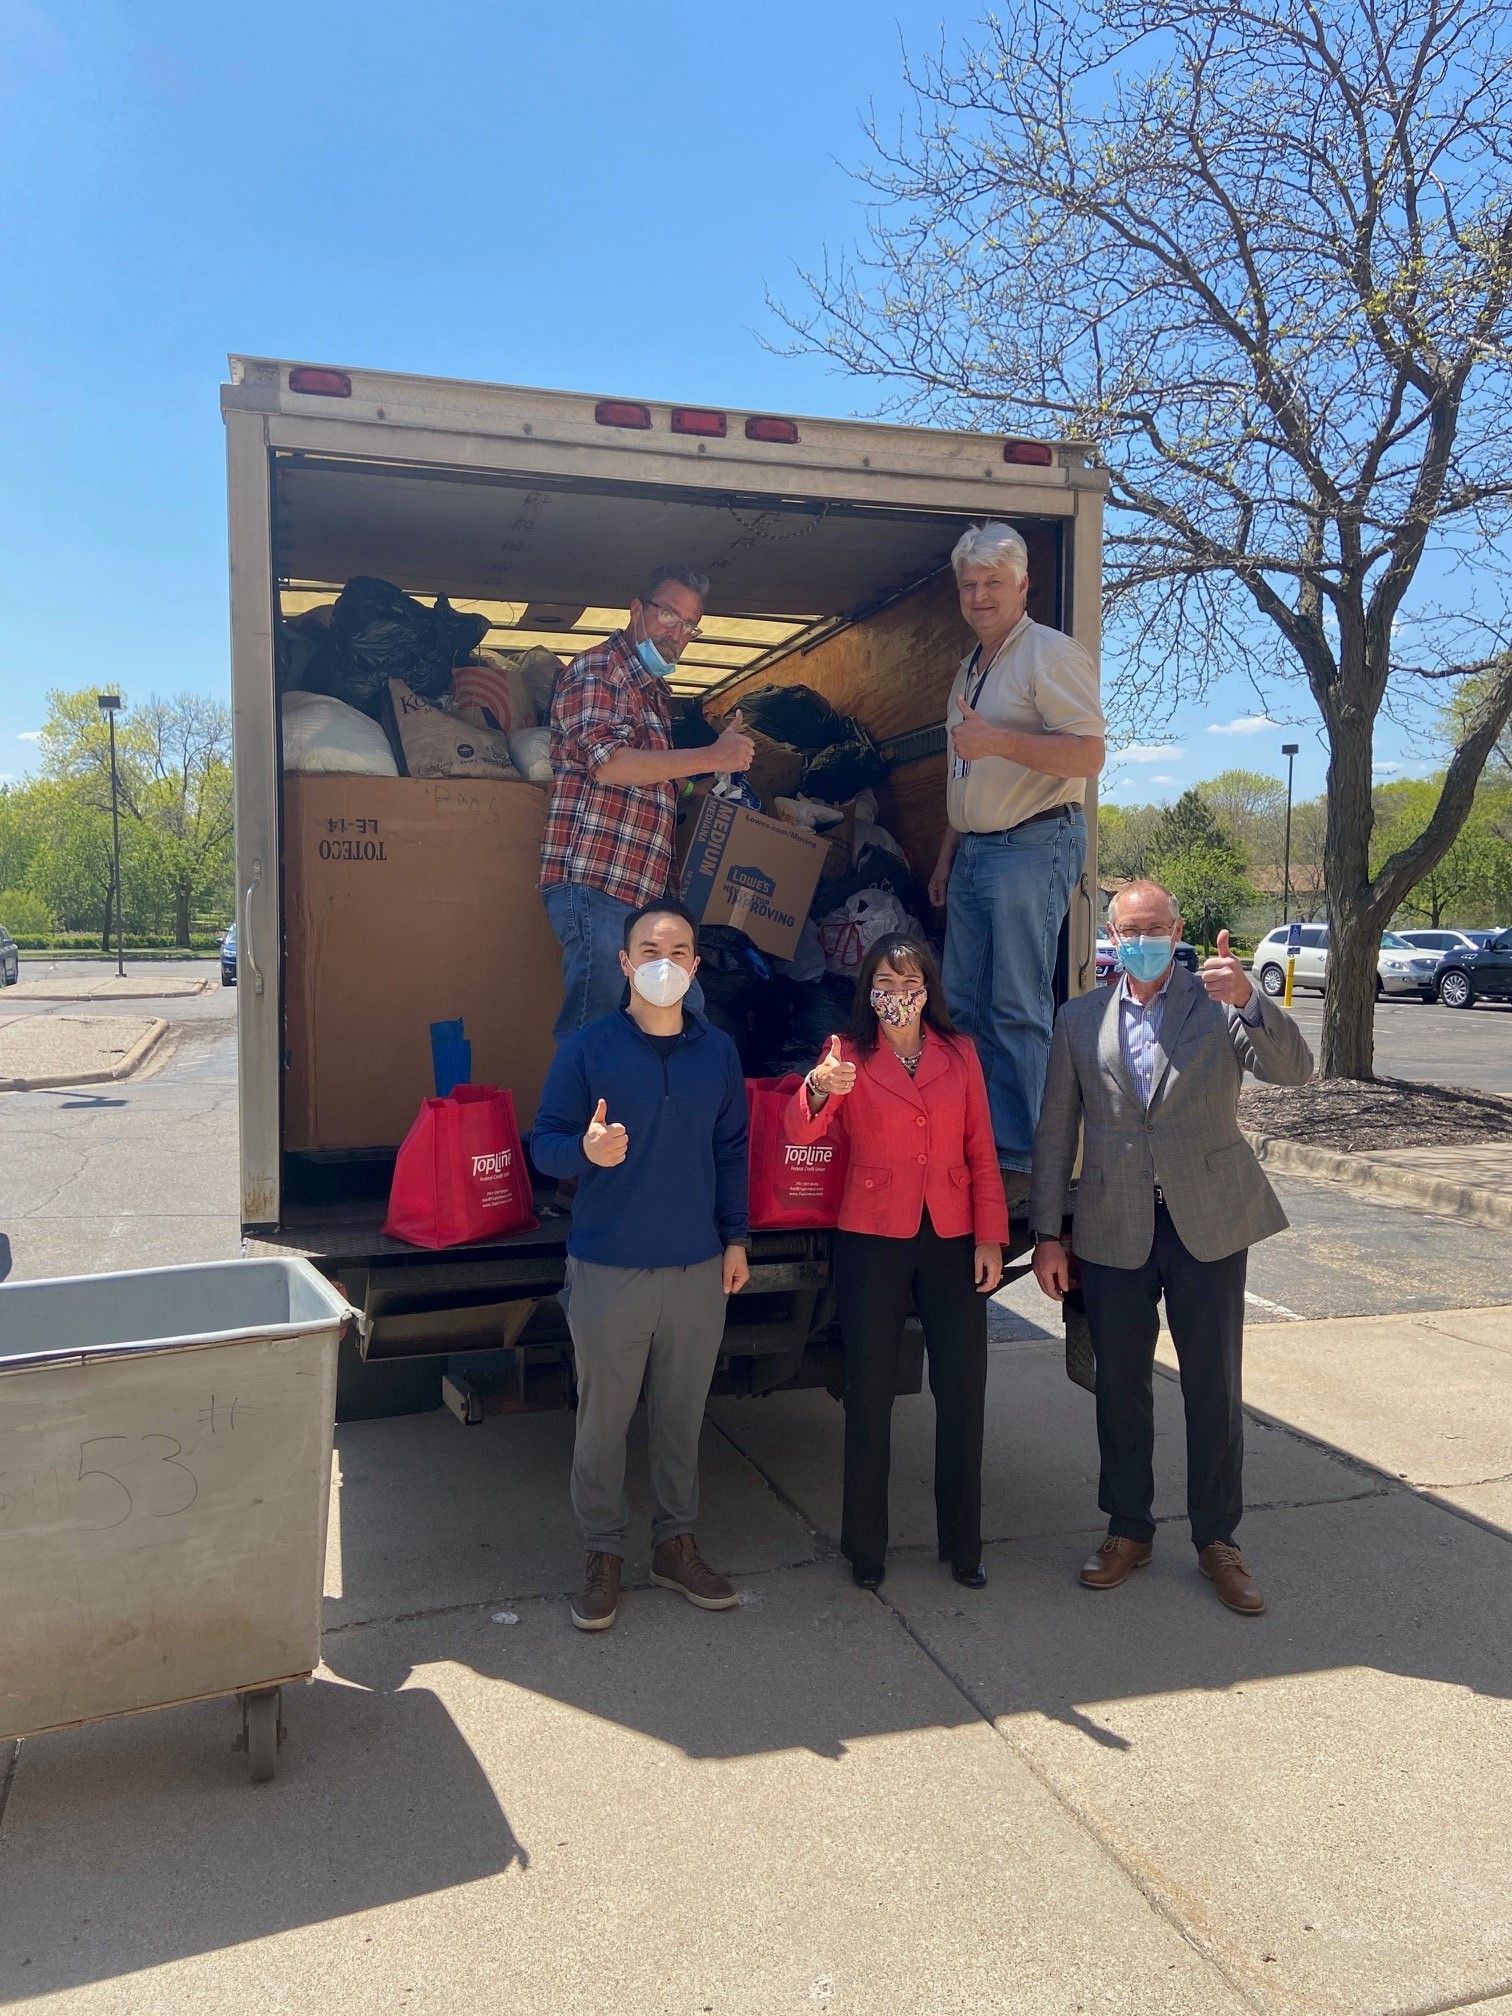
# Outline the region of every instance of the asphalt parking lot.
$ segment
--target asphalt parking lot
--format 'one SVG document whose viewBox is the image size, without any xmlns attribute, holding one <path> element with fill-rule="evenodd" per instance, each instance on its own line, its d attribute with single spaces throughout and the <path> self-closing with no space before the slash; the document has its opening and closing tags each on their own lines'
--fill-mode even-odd
<svg viewBox="0 0 1512 2016">
<path fill-rule="evenodd" d="M 1375 1062 L 1377 1074 L 1512 1095 L 1512 1001 L 1479 1001 L 1470 1009 L 1456 1010 L 1410 998 L 1386 999 L 1377 1002 Z M 1296 995 L 1292 1011 L 1317 1055 L 1321 1043 L 1322 997 L 1314 995 Z"/>
</svg>

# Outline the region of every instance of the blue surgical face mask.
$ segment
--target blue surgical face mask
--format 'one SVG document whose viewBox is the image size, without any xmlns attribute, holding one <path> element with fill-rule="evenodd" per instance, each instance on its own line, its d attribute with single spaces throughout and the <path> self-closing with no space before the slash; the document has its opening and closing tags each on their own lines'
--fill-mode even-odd
<svg viewBox="0 0 1512 2016">
<path fill-rule="evenodd" d="M 1118 941 L 1117 950 L 1120 965 L 1131 978 L 1141 983 L 1157 980 L 1171 962 L 1173 955 L 1173 939 L 1168 936 L 1137 936 Z"/>
<path fill-rule="evenodd" d="M 661 678 L 667 677 L 673 668 L 672 663 L 664 658 L 650 637 L 641 640 L 636 647 L 638 656 L 644 668 L 652 675 Z"/>
</svg>

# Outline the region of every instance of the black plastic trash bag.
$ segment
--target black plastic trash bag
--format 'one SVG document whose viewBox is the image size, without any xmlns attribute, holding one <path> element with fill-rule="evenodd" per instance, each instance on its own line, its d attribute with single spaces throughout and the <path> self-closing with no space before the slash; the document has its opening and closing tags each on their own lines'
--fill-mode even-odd
<svg viewBox="0 0 1512 2016">
<path fill-rule="evenodd" d="M 701 700 L 689 698 L 679 703 L 674 703 L 672 714 L 672 747 L 681 750 L 711 746 L 718 738 L 717 732 L 704 716 Z"/>
<path fill-rule="evenodd" d="M 807 751 L 821 750 L 844 734 L 845 723 L 822 695 L 804 684 L 765 686 L 741 697 L 739 704 L 745 725 L 778 742 Z"/>
<path fill-rule="evenodd" d="M 859 793 L 880 783 L 885 775 L 885 764 L 870 736 L 859 722 L 850 717 L 842 717 L 839 723 L 840 735 L 827 746 L 811 754 L 804 768 L 801 788 L 803 795 L 836 805 L 845 804 Z"/>
<path fill-rule="evenodd" d="M 391 677 L 403 680 L 412 690 L 431 700 L 442 700 L 449 691 L 453 666 L 469 657 L 488 632 L 486 617 L 454 611 L 442 595 L 431 609 L 392 584 L 372 577 L 353 577 L 336 600 L 332 621 L 337 657 L 305 671 L 308 689 L 325 692 L 379 719 Z M 308 685 L 317 675 L 325 684 Z"/>
<path fill-rule="evenodd" d="M 698 978 L 704 994 L 706 1018 L 732 1038 L 741 1057 L 743 1068 L 749 1069 L 752 1058 L 768 1049 L 777 1033 L 771 1026 L 786 1004 L 769 961 L 745 934 L 729 926 L 705 926 L 699 933 L 700 968 Z"/>
</svg>

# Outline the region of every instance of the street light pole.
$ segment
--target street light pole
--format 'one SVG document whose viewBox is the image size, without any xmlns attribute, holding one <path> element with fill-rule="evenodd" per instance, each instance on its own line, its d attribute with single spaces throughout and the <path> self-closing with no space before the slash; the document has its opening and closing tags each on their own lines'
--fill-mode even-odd
<svg viewBox="0 0 1512 2016">
<path fill-rule="evenodd" d="M 122 704 L 119 694 L 102 694 L 98 696 L 98 706 L 106 716 L 109 728 L 113 841 L 113 882 L 117 948 L 118 977 L 124 978 L 124 965 L 119 821 L 118 810 L 118 777 L 116 747 L 115 716 Z"/>
<path fill-rule="evenodd" d="M 1300 745 L 1282 745 L 1281 753 L 1288 758 L 1287 797 L 1285 827 L 1283 900 L 1283 924 L 1289 923 L 1290 885 L 1290 862 L 1294 760 Z"/>
</svg>

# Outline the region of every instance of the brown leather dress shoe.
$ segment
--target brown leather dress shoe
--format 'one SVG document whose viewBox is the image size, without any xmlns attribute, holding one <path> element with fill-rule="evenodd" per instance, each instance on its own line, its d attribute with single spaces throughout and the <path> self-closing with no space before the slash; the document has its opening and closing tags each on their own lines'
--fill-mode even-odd
<svg viewBox="0 0 1512 2016">
<path fill-rule="evenodd" d="M 1242 1615 L 1257 1616 L 1264 1613 L 1267 1606 L 1263 1593 L 1248 1571 L 1238 1548 L 1230 1543 L 1214 1542 L 1201 1550 L 1198 1559 L 1200 1573 L 1212 1582 L 1220 1599 L 1230 1610 Z"/>
<path fill-rule="evenodd" d="M 657 1546 L 653 1552 L 651 1579 L 656 1585 L 677 1591 L 696 1606 L 708 1610 L 724 1610 L 738 1606 L 739 1598 L 728 1580 L 716 1574 L 701 1558 L 692 1533 L 683 1533 Z"/>
<path fill-rule="evenodd" d="M 1134 1570 L 1147 1564 L 1152 1556 L 1153 1544 L 1110 1534 L 1103 1540 L 1095 1554 L 1084 1563 L 1079 1574 L 1080 1584 L 1093 1589 L 1110 1589 L 1120 1586 Z"/>
</svg>

